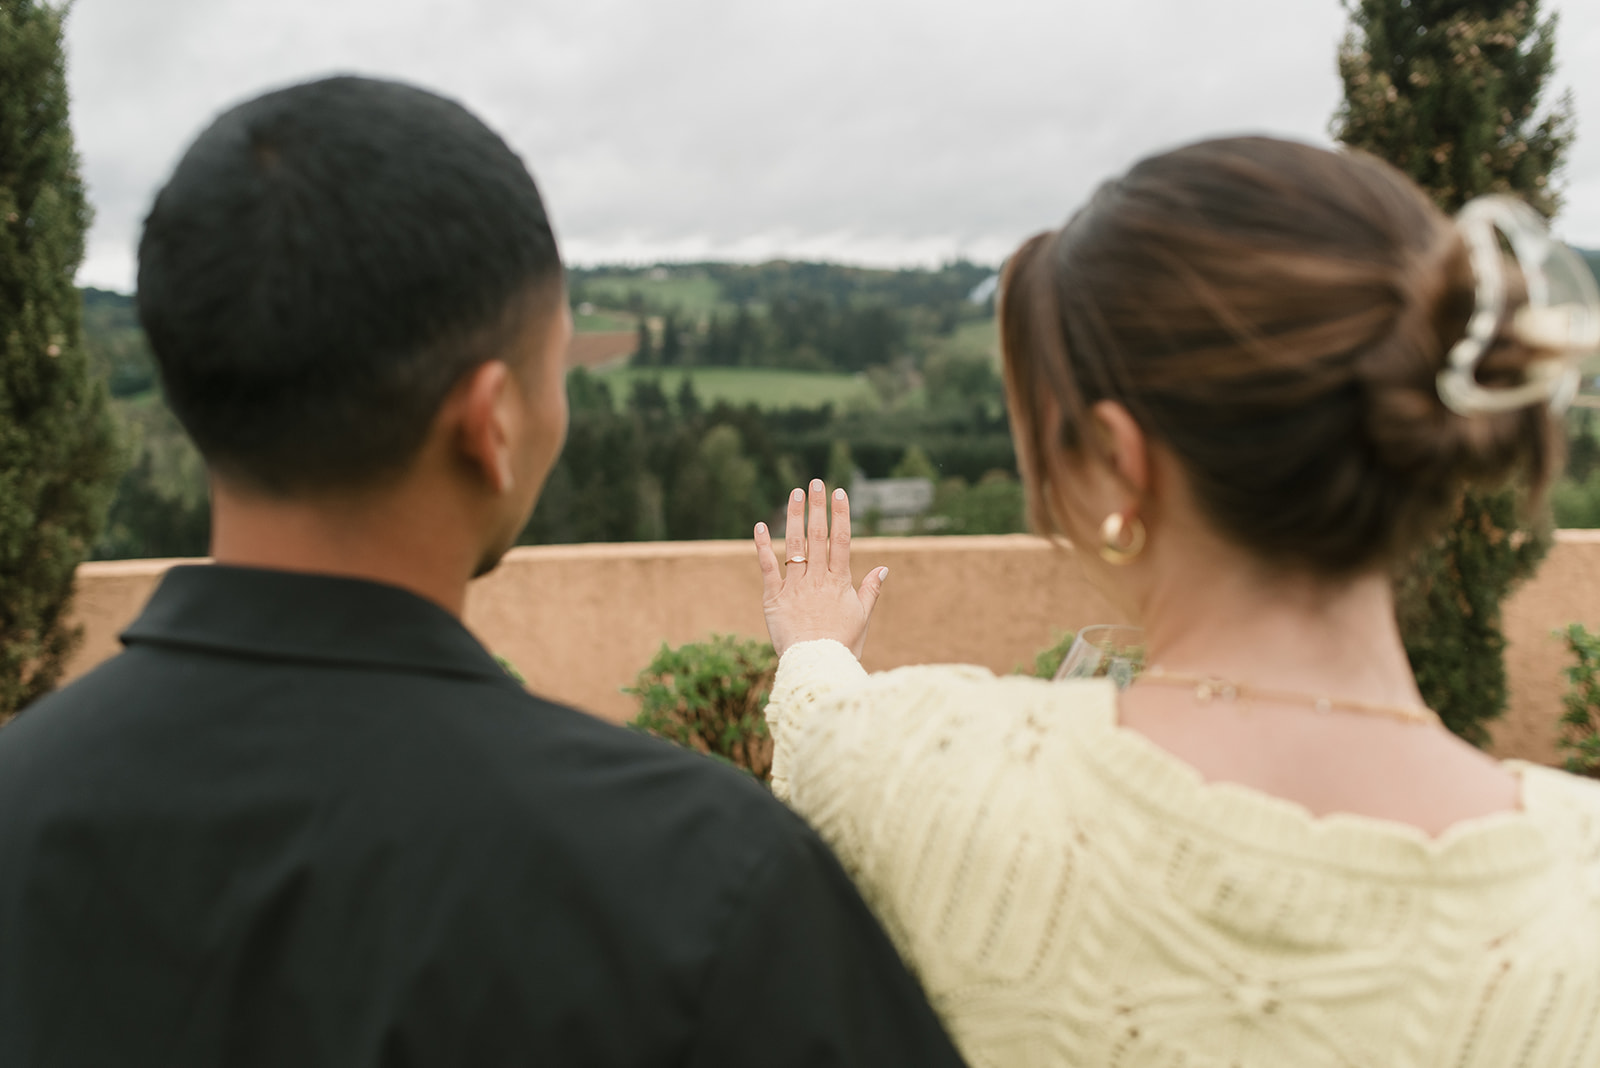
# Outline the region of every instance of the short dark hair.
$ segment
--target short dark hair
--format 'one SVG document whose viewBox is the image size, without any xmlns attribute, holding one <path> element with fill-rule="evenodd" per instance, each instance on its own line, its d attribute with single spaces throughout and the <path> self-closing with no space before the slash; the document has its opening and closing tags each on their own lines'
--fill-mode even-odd
<svg viewBox="0 0 1600 1068">
<path fill-rule="evenodd" d="M 335 77 L 268 93 L 223 113 L 191 146 L 155 200 L 139 249 L 138 306 L 172 408 L 214 470 L 277 495 L 368 484 L 404 468 L 414 457 L 443 399 L 462 374 L 499 354 L 561 272 L 559 253 L 539 192 L 525 165 L 503 140 L 462 106 L 418 87 L 364 78 Z"/>
<path fill-rule="evenodd" d="M 1007 265 L 1000 328 L 1012 418 L 1033 521 L 1050 533 L 1061 533 L 1050 511 L 1044 459 L 1051 449 L 1077 455 L 1094 446 L 1085 429 L 1091 405 L 1106 398 L 1124 404 L 1148 435 L 1166 444 L 1184 467 L 1200 506 L 1220 531 L 1264 561 L 1335 576 L 1403 559 L 1439 526 L 1469 481 L 1494 482 L 1522 470 L 1535 491 L 1543 490 L 1557 455 L 1556 424 L 1543 404 L 1511 412 L 1458 416 L 1440 400 L 1436 378 L 1474 307 L 1474 284 L 1466 246 L 1457 228 L 1406 176 L 1374 157 L 1265 138 L 1234 138 L 1199 143 L 1146 159 L 1100 191 L 1065 227 L 1027 241 Z M 1500 383 L 1517 383 L 1539 354 L 1503 336 L 1479 371 Z"/>
</svg>

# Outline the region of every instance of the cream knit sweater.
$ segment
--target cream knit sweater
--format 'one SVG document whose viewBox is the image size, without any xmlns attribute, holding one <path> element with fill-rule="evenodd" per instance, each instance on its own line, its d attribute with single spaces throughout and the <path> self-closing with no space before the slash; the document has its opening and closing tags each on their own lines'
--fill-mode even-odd
<svg viewBox="0 0 1600 1068">
<path fill-rule="evenodd" d="M 1235 785 L 1207 784 L 1189 767 L 1116 722 L 1115 691 L 1105 682 L 1051 683 L 968 667 L 912 667 L 869 677 L 842 644 L 800 643 L 784 655 L 766 714 L 775 736 L 773 788 L 827 837 L 915 972 L 965 1055 L 975 1067 L 1345 1068 L 1600 1068 L 1600 784 L 1521 764 L 1524 811 L 1471 821 L 1435 840 L 1402 825 L 1348 815 L 1316 819 L 1298 806 Z"/>
</svg>

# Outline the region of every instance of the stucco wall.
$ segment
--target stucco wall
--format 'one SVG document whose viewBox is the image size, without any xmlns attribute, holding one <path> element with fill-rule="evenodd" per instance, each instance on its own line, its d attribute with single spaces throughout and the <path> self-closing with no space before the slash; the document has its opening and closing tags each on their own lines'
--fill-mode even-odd
<svg viewBox="0 0 1600 1068">
<path fill-rule="evenodd" d="M 633 714 L 632 700 L 620 693 L 663 641 L 677 645 L 716 632 L 762 636 L 759 577 L 750 547 L 742 541 L 539 547 L 514 550 L 494 573 L 475 584 L 468 599 L 466 621 L 491 649 L 513 660 L 537 692 L 619 721 Z M 1060 630 L 1117 620 L 1104 600 L 1087 584 L 1070 555 L 1030 536 L 859 539 L 854 551 L 859 573 L 883 564 L 892 570 L 867 643 L 866 665 L 875 670 L 916 662 L 967 660 L 1004 672 L 1030 661 Z M 1496 749 L 1504 755 L 1555 763 L 1565 650 L 1551 632 L 1577 620 L 1600 625 L 1600 532 L 1563 532 L 1537 577 L 1511 599 L 1505 611 L 1513 708 L 1495 730 Z M 68 673 L 75 677 L 117 650 L 116 633 L 133 618 L 171 560 L 88 563 L 80 569 L 75 613 L 86 629 L 85 640 Z"/>
<path fill-rule="evenodd" d="M 1532 580 L 1511 596 L 1504 609 L 1504 628 L 1508 644 L 1506 657 L 1512 704 L 1506 716 L 1494 725 L 1495 750 L 1503 755 L 1554 764 L 1561 763 L 1557 743 L 1560 733 L 1561 699 L 1568 686 L 1563 670 L 1571 661 L 1564 644 L 1554 633 L 1574 622 L 1584 622 L 1592 632 L 1600 627 L 1600 531 L 1559 531 L 1557 543 Z"/>
</svg>

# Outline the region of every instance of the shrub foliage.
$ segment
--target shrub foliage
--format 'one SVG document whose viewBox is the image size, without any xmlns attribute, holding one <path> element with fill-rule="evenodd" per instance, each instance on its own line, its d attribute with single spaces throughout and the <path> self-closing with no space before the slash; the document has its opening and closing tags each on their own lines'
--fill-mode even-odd
<svg viewBox="0 0 1600 1068">
<path fill-rule="evenodd" d="M 1073 644 L 1076 636 L 1076 632 L 1066 631 L 1061 633 L 1051 645 L 1036 654 L 1031 668 L 1018 667 L 1012 674 L 1025 674 L 1044 679 L 1053 679 Z"/>
<path fill-rule="evenodd" d="M 1563 700 L 1564 710 L 1562 720 L 1564 735 L 1560 742 L 1561 748 L 1567 752 L 1566 767 L 1568 771 L 1600 779 L 1600 635 L 1590 634 L 1584 626 L 1575 623 L 1569 626 L 1563 635 L 1575 662 L 1564 670 L 1570 687 Z"/>
<path fill-rule="evenodd" d="M 678 745 L 732 763 L 764 782 L 770 782 L 773 744 L 763 716 L 778 662 L 770 643 L 716 634 L 707 641 L 671 648 L 664 644 L 627 693 L 640 698 L 640 712 L 630 725 Z"/>
</svg>

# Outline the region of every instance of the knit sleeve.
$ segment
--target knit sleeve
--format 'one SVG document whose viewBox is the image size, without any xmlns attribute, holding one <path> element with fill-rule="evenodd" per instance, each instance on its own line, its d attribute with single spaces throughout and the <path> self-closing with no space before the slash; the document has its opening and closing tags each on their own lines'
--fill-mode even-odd
<svg viewBox="0 0 1600 1068">
<path fill-rule="evenodd" d="M 775 734 L 774 789 L 825 838 L 914 970 L 928 963 L 921 937 L 932 932 L 925 912 L 941 896 L 916 885 L 923 875 L 914 857 L 944 852 L 940 834 L 962 818 L 950 806 L 981 808 L 982 781 L 989 778 L 1010 718 L 1010 687 L 983 668 L 966 666 L 916 666 L 868 676 L 841 644 L 821 642 L 795 646 L 785 655 L 767 712 Z"/>
<path fill-rule="evenodd" d="M 819 707 L 830 697 L 857 687 L 869 677 L 854 655 L 841 643 L 829 639 L 798 643 L 786 651 L 780 662 L 765 713 L 768 728 L 774 740 L 771 786 L 775 795 L 786 802 L 790 797 L 790 777 L 794 753 L 800 739 L 819 714 Z"/>
</svg>

